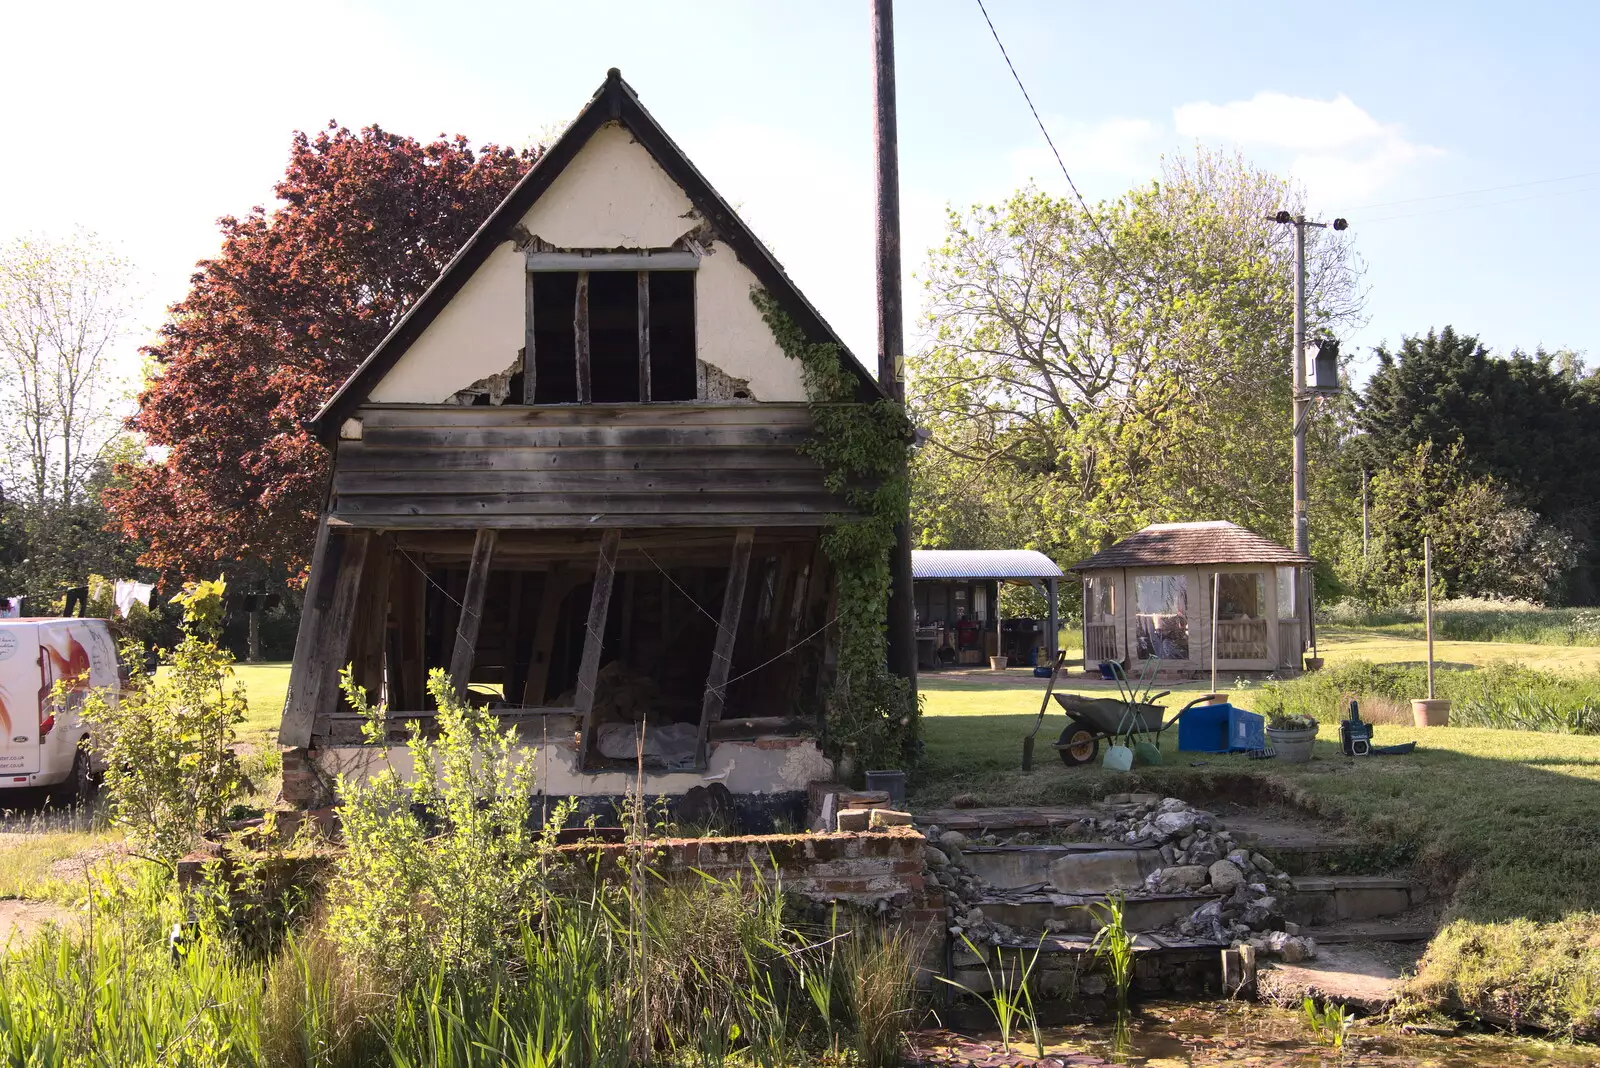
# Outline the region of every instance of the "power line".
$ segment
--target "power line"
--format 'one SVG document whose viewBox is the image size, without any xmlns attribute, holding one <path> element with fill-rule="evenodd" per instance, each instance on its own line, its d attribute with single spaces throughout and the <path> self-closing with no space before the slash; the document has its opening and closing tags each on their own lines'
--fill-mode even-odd
<svg viewBox="0 0 1600 1068">
<path fill-rule="evenodd" d="M 1003 57 L 1036 122 L 1070 187 L 1104 246 L 1120 270 L 1127 272 L 1114 247 L 1101 227 L 1099 221 L 1078 189 L 1010 57 L 982 0 L 977 0 L 978 6 Z"/>
<path fill-rule="evenodd" d="M 1580 194 L 1597 190 L 1600 186 L 1586 186 L 1581 188 L 1545 192 L 1511 199 L 1478 203 L 1454 205 L 1363 220 L 1363 225 L 1378 222 L 1399 220 L 1448 212 L 1466 210 L 1474 210 L 1515 204 L 1554 197 Z"/>
<path fill-rule="evenodd" d="M 1481 194 L 1582 179 L 1600 175 L 1600 171 L 1593 171 L 1568 176 L 1450 193 L 1444 193 L 1425 196 L 1357 206 L 1357 210 L 1365 210 L 1375 208 L 1401 205 L 1426 201 Z"/>
</svg>

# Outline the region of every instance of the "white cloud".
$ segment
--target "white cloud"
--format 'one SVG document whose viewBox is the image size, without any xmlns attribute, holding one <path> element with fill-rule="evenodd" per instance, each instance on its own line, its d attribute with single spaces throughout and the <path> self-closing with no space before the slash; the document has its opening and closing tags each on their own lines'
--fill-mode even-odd
<svg viewBox="0 0 1600 1068">
<path fill-rule="evenodd" d="M 1232 142 L 1270 166 L 1283 160 L 1291 174 L 1304 183 L 1315 200 L 1336 200 L 1367 195 L 1389 183 L 1414 164 L 1444 154 L 1440 149 L 1409 140 L 1399 125 L 1381 122 L 1343 93 L 1328 101 L 1263 91 L 1249 99 L 1225 103 L 1193 102 L 1177 106 L 1172 114 L 1176 132 L 1182 137 L 1203 142 Z"/>
</svg>

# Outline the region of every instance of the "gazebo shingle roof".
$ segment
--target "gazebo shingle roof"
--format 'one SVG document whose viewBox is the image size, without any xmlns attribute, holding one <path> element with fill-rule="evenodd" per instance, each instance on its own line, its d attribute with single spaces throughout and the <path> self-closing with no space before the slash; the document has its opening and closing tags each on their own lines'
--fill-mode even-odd
<svg viewBox="0 0 1600 1068">
<path fill-rule="evenodd" d="M 1311 565 L 1313 560 L 1231 522 L 1223 521 L 1152 524 L 1092 556 L 1069 567 L 1068 572 L 1116 568 L 1216 564 L 1262 564 Z"/>
</svg>

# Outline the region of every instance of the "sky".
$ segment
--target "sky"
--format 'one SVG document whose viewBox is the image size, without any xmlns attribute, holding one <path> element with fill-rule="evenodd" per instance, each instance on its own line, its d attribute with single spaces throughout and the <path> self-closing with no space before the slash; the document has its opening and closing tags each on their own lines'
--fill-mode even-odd
<svg viewBox="0 0 1600 1068">
<path fill-rule="evenodd" d="M 658 120 L 768 245 L 844 339 L 870 366 L 875 348 L 870 11 L 868 0 L 440 3 L 280 0 L 274 3 L 5 3 L 0 90 L 0 237 L 92 230 L 137 264 L 145 301 L 126 359 L 185 290 L 193 264 L 219 250 L 217 218 L 269 203 L 294 130 L 373 124 L 426 139 L 443 132 L 514 145 L 542 140 L 573 116 L 615 65 Z M 1080 190 L 1093 202 L 1157 177 L 1163 157 L 1222 147 L 1302 183 L 1317 218 L 1348 217 L 1368 289 L 1367 322 L 1342 339 L 1348 353 L 1452 323 L 1495 349 L 1572 348 L 1600 363 L 1594 248 L 1600 244 L 1600 91 L 1589 48 L 1600 35 L 1600 6 L 1583 3 L 1092 3 L 1075 0 L 986 0 L 992 18 Z M 901 185 L 908 319 L 918 312 L 925 250 L 938 243 L 948 208 L 995 202 L 1028 181 L 1058 194 L 1068 189 L 973 0 L 900 0 L 896 13 Z"/>
</svg>

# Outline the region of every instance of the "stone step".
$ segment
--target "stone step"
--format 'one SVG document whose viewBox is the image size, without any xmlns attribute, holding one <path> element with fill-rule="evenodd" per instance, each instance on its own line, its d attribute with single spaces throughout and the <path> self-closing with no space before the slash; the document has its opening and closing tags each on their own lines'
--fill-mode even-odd
<svg viewBox="0 0 1600 1068">
<path fill-rule="evenodd" d="M 1370 867 L 1373 857 L 1386 852 L 1376 840 L 1361 837 L 1314 821 L 1234 812 L 1219 815 L 1219 820 L 1241 846 L 1264 854 L 1290 875 L 1309 875 L 1314 873 Z"/>
<path fill-rule="evenodd" d="M 1016 940 L 994 945 L 971 947 L 958 941 L 952 945 L 948 978 L 976 994 L 989 994 L 997 985 L 1014 987 L 1025 973 L 1036 996 L 1050 997 L 1080 993 L 1093 997 L 1105 993 L 1108 987 L 1102 976 L 1084 981 L 1095 968 L 1092 936 L 1052 935 L 1036 941 Z M 1140 934 L 1134 936 L 1134 986 L 1144 993 L 1191 994 L 1220 989 L 1222 942 Z"/>
<path fill-rule="evenodd" d="M 1094 906 L 1106 904 L 1105 895 L 1077 895 L 1057 893 L 1036 893 L 990 897 L 977 903 L 986 921 L 1028 930 L 1043 930 L 1054 926 L 1059 933 L 1091 935 L 1103 925 L 1105 911 Z M 1186 918 L 1195 910 L 1214 898 L 1208 895 L 1190 894 L 1162 894 L 1127 898 L 1123 902 L 1123 924 L 1128 931 L 1142 934 L 1169 926 Z"/>
<path fill-rule="evenodd" d="M 1387 922 L 1381 921 L 1349 922 L 1330 926 L 1302 928 L 1301 934 L 1315 940 L 1318 945 L 1370 942 L 1430 942 L 1437 932 L 1437 926 L 1430 922 L 1400 920 Z"/>
<path fill-rule="evenodd" d="M 961 849 L 962 863 L 973 874 L 991 886 L 1006 890 L 1043 885 L 1061 894 L 1099 894 L 1140 888 L 1150 873 L 1162 866 L 1162 856 L 1157 849 L 1137 844 L 1113 843 L 1078 843 L 1065 845 L 974 847 Z"/>
<path fill-rule="evenodd" d="M 915 822 L 921 827 L 938 826 L 942 831 L 955 830 L 970 835 L 993 834 L 1009 834 L 1019 831 L 1048 831 L 1071 826 L 1087 818 L 1105 818 L 1107 811 L 1085 804 L 1080 806 L 1002 807 L 930 810 L 917 813 Z"/>
<path fill-rule="evenodd" d="M 1359 921 L 1399 915 L 1427 902 L 1427 890 L 1409 879 L 1377 876 L 1345 875 L 1341 876 L 1298 876 L 1293 879 L 1293 890 L 1285 902 L 1285 918 L 1304 927 L 1336 926 L 1347 921 Z"/>
</svg>

